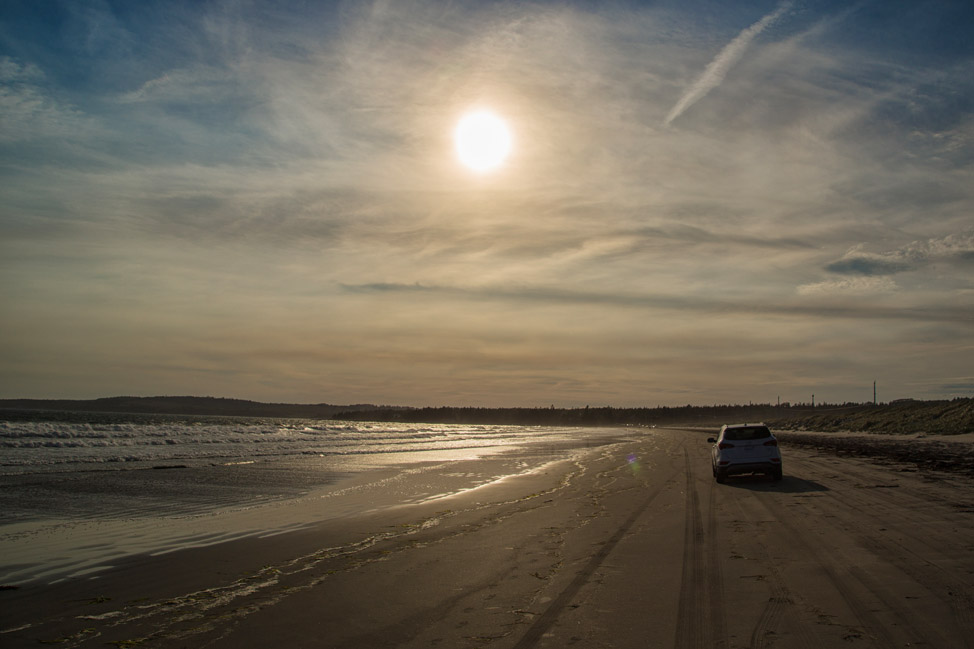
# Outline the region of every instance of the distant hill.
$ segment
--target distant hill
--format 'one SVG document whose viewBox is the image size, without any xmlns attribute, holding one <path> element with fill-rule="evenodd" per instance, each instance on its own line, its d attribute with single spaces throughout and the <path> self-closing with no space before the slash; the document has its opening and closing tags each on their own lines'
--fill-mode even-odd
<svg viewBox="0 0 974 649">
<path fill-rule="evenodd" d="M 974 433 L 974 398 L 940 401 L 899 400 L 887 404 L 860 406 L 848 408 L 823 408 L 803 413 L 795 418 L 769 418 L 768 423 L 782 429 L 830 432 L 841 431 L 872 432 L 890 434 L 928 433 L 933 434 L 951 434 Z"/>
<path fill-rule="evenodd" d="M 349 405 L 264 403 L 245 400 L 209 397 L 176 396 L 134 397 L 123 396 L 88 400 L 46 400 L 24 399 L 0 399 L 0 409 L 117 413 L 265 417 L 317 418 L 328 419 L 338 412 L 353 410 L 357 412 L 367 412 L 381 407 L 368 404 Z"/>
<path fill-rule="evenodd" d="M 886 404 L 773 405 L 730 405 L 641 408 L 494 408 L 438 407 L 417 408 L 363 404 L 350 405 L 265 403 L 234 399 L 183 396 L 182 397 L 116 397 L 88 400 L 56 400 L 0 399 L 0 419 L 4 410 L 59 411 L 103 413 L 332 419 L 413 423 L 442 423 L 508 425 L 586 426 L 700 426 L 717 428 L 724 423 L 765 422 L 775 429 L 819 431 L 863 431 L 892 434 L 925 433 L 951 434 L 974 433 L 974 399 L 956 399 L 948 401 L 901 400 Z"/>
</svg>

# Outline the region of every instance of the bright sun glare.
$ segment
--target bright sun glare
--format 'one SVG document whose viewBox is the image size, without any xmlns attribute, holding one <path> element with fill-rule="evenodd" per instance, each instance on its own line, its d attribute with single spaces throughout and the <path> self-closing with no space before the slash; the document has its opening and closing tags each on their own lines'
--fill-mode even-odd
<svg viewBox="0 0 974 649">
<path fill-rule="evenodd" d="M 505 121 L 489 111 L 479 111 L 466 114 L 457 124 L 454 134 L 454 141 L 457 154 L 461 162 L 466 166 L 476 172 L 485 172 L 495 169 L 503 163 L 511 151 L 512 143 L 511 133 Z"/>
</svg>

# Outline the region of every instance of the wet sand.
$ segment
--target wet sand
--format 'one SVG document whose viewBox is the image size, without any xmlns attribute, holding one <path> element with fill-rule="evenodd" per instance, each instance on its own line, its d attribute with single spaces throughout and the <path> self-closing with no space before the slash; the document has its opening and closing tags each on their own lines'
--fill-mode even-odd
<svg viewBox="0 0 974 649">
<path fill-rule="evenodd" d="M 93 579 L 75 579 L 52 585 L 35 584 L 0 592 L 0 645 L 25 648 L 49 641 L 65 647 L 498 647 L 735 647 L 908 646 L 965 647 L 974 642 L 974 484 L 960 473 L 912 470 L 783 442 L 785 479 L 778 484 L 760 476 L 743 476 L 717 486 L 711 477 L 706 432 L 653 430 L 634 440 L 595 448 L 577 459 L 458 494 L 362 514 L 353 513 L 275 536 L 254 536 L 206 547 L 132 558 Z"/>
</svg>

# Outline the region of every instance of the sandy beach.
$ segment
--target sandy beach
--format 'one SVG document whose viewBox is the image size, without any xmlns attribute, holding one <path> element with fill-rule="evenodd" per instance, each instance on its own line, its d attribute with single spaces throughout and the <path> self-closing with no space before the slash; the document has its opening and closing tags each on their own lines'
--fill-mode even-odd
<svg viewBox="0 0 974 649">
<path fill-rule="evenodd" d="M 785 479 L 780 483 L 748 475 L 717 486 L 711 476 L 706 431 L 649 430 L 508 479 L 494 480 L 447 497 L 438 497 L 435 483 L 414 491 L 428 496 L 401 506 L 349 512 L 315 524 L 313 512 L 286 509 L 293 525 L 283 518 L 265 527 L 267 532 L 162 554 L 133 556 L 109 569 L 52 584 L 34 583 L 1 591 L 0 645 L 31 648 L 42 642 L 67 647 L 498 647 L 731 647 L 911 646 L 966 647 L 974 641 L 974 486 L 968 476 L 834 455 L 820 449 L 783 445 Z M 491 457 L 456 465 L 454 473 L 491 472 L 489 464 L 511 460 Z M 313 501 L 297 501 L 294 507 L 313 508 Z"/>
</svg>

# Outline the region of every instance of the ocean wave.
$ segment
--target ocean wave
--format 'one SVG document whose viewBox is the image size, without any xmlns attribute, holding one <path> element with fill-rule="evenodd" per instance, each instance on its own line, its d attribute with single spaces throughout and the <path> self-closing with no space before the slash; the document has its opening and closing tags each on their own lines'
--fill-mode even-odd
<svg viewBox="0 0 974 649">
<path fill-rule="evenodd" d="M 208 423 L 204 421 L 174 421 L 158 423 L 107 423 L 20 421 L 0 421 L 0 467 L 15 467 L 18 473 L 29 472 L 30 467 L 47 467 L 64 465 L 102 467 L 108 464 L 137 465 L 141 463 L 165 464 L 174 461 L 245 461 L 249 458 L 292 455 L 353 456 L 488 448 L 527 441 L 540 442 L 562 436 L 567 429 L 487 425 L 483 426 L 436 424 L 427 425 L 362 423 L 296 420 L 283 422 Z"/>
</svg>

